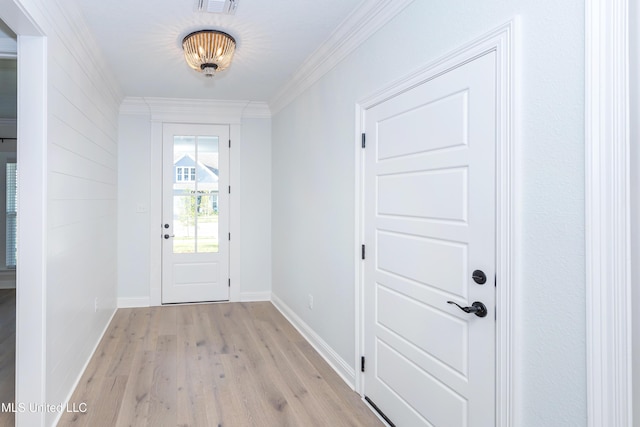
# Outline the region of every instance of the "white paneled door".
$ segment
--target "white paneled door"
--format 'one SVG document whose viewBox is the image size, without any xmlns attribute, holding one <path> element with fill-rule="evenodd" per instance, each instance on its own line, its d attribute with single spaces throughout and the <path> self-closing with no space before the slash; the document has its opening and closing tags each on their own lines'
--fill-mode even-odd
<svg viewBox="0 0 640 427">
<path fill-rule="evenodd" d="M 364 340 L 365 356 L 364 395 L 397 426 L 482 427 L 495 425 L 495 219 L 496 53 L 488 53 L 364 111 L 366 140 L 364 178 L 364 215 L 366 252 L 364 268 Z"/>
<path fill-rule="evenodd" d="M 229 300 L 229 148 L 229 126 L 214 125 L 164 124 L 163 129 L 163 221 L 160 236 L 163 242 L 162 258 L 162 304 Z"/>
</svg>

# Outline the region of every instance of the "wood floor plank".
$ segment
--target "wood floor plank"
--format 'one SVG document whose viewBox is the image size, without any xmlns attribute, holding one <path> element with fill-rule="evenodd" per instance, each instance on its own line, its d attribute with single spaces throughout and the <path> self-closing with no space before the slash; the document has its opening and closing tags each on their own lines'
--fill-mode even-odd
<svg viewBox="0 0 640 427">
<path fill-rule="evenodd" d="M 203 389 L 203 378 L 200 373 L 200 366 L 202 361 L 198 359 L 197 347 L 201 331 L 197 330 L 194 318 L 196 311 L 195 306 L 189 306 L 179 312 L 180 319 L 177 329 L 177 338 L 178 342 L 177 349 L 177 424 L 181 426 L 204 425 L 211 425 L 208 421 Z"/>
<path fill-rule="evenodd" d="M 108 426 L 115 426 L 121 405 L 121 399 L 127 384 L 128 378 L 127 376 L 106 377 L 103 383 L 104 385 L 102 391 L 101 398 L 92 405 L 92 409 L 87 420 L 87 426 L 97 426 L 101 425 Z"/>
<path fill-rule="evenodd" d="M 217 326 L 226 331 L 230 331 L 227 336 L 231 341 L 229 357 L 222 357 L 224 367 L 226 372 L 226 376 L 233 379 L 233 392 L 243 404 L 243 411 L 249 418 L 243 421 L 256 425 L 280 425 L 284 426 L 291 425 L 289 421 L 290 417 L 287 403 L 278 387 L 272 385 L 259 352 L 248 335 L 241 318 L 243 314 L 241 304 L 231 304 L 215 311 L 223 315 L 217 317 Z"/>
<path fill-rule="evenodd" d="M 276 346 L 272 344 L 261 329 L 260 322 L 256 322 L 251 319 L 245 320 L 252 323 L 247 331 L 256 341 L 259 345 L 259 349 L 261 356 L 269 366 L 268 371 L 284 396 L 295 419 L 295 425 L 314 426 L 319 426 L 323 425 L 321 419 L 315 418 L 305 409 L 310 406 L 314 406 L 318 403 L 313 401 L 310 396 L 308 387 L 303 383 L 289 362 L 283 357 L 280 349 Z"/>
<path fill-rule="evenodd" d="M 85 414 L 64 414 L 59 426 L 216 426 L 220 427 L 381 426 L 380 421 L 303 338 L 270 303 L 228 303 L 218 304 L 188 305 L 119 310 L 114 318 L 72 397 L 71 402 L 86 402 L 89 412 Z"/>
<path fill-rule="evenodd" d="M 176 335 L 162 335 L 158 337 L 152 383 L 150 394 L 149 425 L 163 427 L 177 425 L 177 344 Z"/>
<path fill-rule="evenodd" d="M 116 312 L 109 327 L 98 346 L 70 400 L 71 404 L 78 404 L 87 403 L 87 412 L 65 414 L 58 426 L 88 426 L 93 413 L 100 407 L 101 403 L 94 397 L 97 395 L 108 396 L 113 385 L 113 377 L 110 382 L 107 375 L 113 355 L 126 337 L 122 332 L 128 321 L 130 312 L 125 310 Z M 88 403 L 96 401 L 95 405 Z"/>
<path fill-rule="evenodd" d="M 15 402 L 15 372 L 16 314 L 16 293 L 15 289 L 2 289 L 0 292 L 0 403 L 9 404 Z M 0 412 L 0 426 L 14 426 L 15 414 L 10 411 Z"/>
<path fill-rule="evenodd" d="M 263 306 L 253 305 L 251 319 L 255 319 L 254 331 L 261 336 L 261 340 L 266 343 L 273 343 L 272 347 L 277 350 L 277 354 L 272 354 L 272 362 L 278 367 L 279 371 L 289 371 L 289 377 L 293 380 L 297 379 L 301 384 L 305 384 L 304 400 L 313 404 L 305 404 L 304 409 L 313 408 L 312 413 L 332 414 L 336 426 L 348 426 L 369 425 L 358 421 L 358 417 L 354 416 L 349 405 L 344 405 L 343 395 L 356 395 L 340 380 L 341 387 L 337 390 L 330 386 L 324 376 L 317 367 L 318 361 L 314 364 L 310 362 L 305 352 L 300 351 L 297 344 L 304 340 L 296 330 L 279 314 L 271 310 L 265 311 Z M 374 414 L 360 414 L 369 422 L 373 422 Z M 328 374 L 332 377 L 338 377 L 332 369 Z M 320 418 L 315 420 L 324 426 L 324 420 Z"/>
<path fill-rule="evenodd" d="M 234 379 L 226 374 L 221 356 L 228 355 L 228 350 L 220 329 L 211 324 L 209 315 L 210 309 L 205 305 L 197 305 L 196 322 L 198 332 L 199 330 L 197 345 L 197 356 L 199 363 L 199 373 L 203 379 L 203 396 L 206 403 L 207 417 L 212 426 L 223 425 L 226 419 L 228 425 L 240 425 L 236 422 L 232 423 L 235 413 L 241 409 L 237 402 L 233 397 L 231 389 Z"/>
<path fill-rule="evenodd" d="M 155 352 L 151 351 L 145 351 L 139 344 L 131 365 L 130 377 L 132 380 L 128 382 L 123 394 L 121 406 L 117 421 L 115 426 L 123 426 L 142 427 L 147 425 L 149 414 L 150 399 L 155 361 Z"/>
</svg>

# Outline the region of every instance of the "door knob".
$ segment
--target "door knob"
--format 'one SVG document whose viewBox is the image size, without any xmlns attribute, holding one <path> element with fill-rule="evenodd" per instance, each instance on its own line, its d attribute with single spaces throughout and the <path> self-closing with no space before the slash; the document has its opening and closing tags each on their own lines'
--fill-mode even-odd
<svg viewBox="0 0 640 427">
<path fill-rule="evenodd" d="M 174 235 L 165 234 L 164 237 L 164 239 L 169 239 L 170 237 L 174 237 Z"/>
<path fill-rule="evenodd" d="M 455 305 L 459 308 L 466 313 L 472 313 L 479 317 L 484 317 L 487 315 L 487 311 L 486 307 L 483 303 L 478 301 L 474 302 L 471 306 L 467 307 L 463 307 L 456 303 L 452 301 L 447 301 L 447 303 Z"/>
</svg>

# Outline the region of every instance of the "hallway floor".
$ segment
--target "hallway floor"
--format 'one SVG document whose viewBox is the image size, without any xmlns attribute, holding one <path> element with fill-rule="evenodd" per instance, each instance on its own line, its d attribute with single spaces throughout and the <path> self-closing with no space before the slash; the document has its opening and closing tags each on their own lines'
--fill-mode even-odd
<svg viewBox="0 0 640 427">
<path fill-rule="evenodd" d="M 240 427 L 249 426 L 370 426 L 383 425 L 378 419 L 306 341 L 269 302 L 169 306 L 118 310 L 69 403 L 81 409 L 86 403 L 86 413 L 65 413 L 58 426 L 206 426 Z"/>
<path fill-rule="evenodd" d="M 15 401 L 15 366 L 16 312 L 16 293 L 15 289 L 0 289 L 0 402 L 7 404 Z M 6 412 L 0 411 L 0 426 L 13 426 L 15 417 L 14 412 Z"/>
</svg>

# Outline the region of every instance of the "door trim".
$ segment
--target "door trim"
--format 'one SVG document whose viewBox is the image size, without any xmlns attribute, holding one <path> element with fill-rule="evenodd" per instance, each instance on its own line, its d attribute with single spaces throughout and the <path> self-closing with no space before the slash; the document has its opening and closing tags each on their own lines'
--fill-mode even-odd
<svg viewBox="0 0 640 427">
<path fill-rule="evenodd" d="M 240 244 L 241 240 L 240 207 L 240 181 L 241 123 L 244 116 L 243 109 L 249 106 L 248 102 L 165 99 L 144 98 L 144 108 L 135 109 L 136 114 L 150 115 L 151 138 L 149 142 L 150 154 L 149 222 L 150 240 L 150 273 L 149 306 L 161 306 L 161 294 L 162 243 L 158 237 L 158 230 L 162 225 L 162 187 L 161 183 L 162 171 L 162 128 L 164 123 L 228 125 L 230 129 L 230 137 L 232 144 L 230 151 L 230 171 L 229 182 L 232 188 L 229 217 L 229 232 L 233 235 L 229 247 L 229 271 L 231 282 L 229 302 L 237 302 L 241 300 Z"/>
<path fill-rule="evenodd" d="M 518 246 L 516 233 L 519 215 L 516 190 L 519 137 L 516 131 L 519 114 L 515 79 L 518 68 L 516 53 L 519 27 L 517 17 L 466 45 L 396 81 L 380 91 L 358 101 L 355 110 L 355 187 L 356 193 L 354 254 L 356 262 L 355 275 L 355 366 L 359 366 L 359 361 L 364 349 L 364 301 L 363 264 L 360 258 L 360 250 L 364 237 L 364 214 L 363 210 L 364 190 L 364 158 L 361 146 L 361 134 L 364 127 L 364 113 L 368 109 L 466 63 L 491 51 L 496 51 L 497 90 L 496 193 L 496 270 L 497 277 L 496 307 L 496 425 L 506 427 L 515 425 L 514 410 L 514 347 L 515 343 L 513 303 L 517 269 L 515 250 Z M 364 395 L 363 373 L 356 369 L 356 391 Z"/>
<path fill-rule="evenodd" d="M 585 59 L 585 134 L 586 258 L 587 392 L 588 426 L 615 425 L 633 425 L 632 341 L 633 311 L 631 306 L 634 296 L 632 290 L 631 231 L 632 190 L 630 162 L 632 158 L 630 132 L 629 76 L 630 4 L 629 0 L 587 0 L 586 4 L 585 23 L 586 42 Z"/>
<path fill-rule="evenodd" d="M 20 198 L 18 209 L 19 222 L 17 232 L 20 243 L 17 250 L 20 261 L 17 266 L 16 283 L 16 327 L 15 402 L 46 402 L 46 348 L 47 208 L 47 81 L 48 71 L 47 56 L 48 48 L 46 35 L 36 19 L 16 0 L 0 0 L 2 19 L 17 35 L 18 57 L 18 95 L 17 130 L 20 141 L 17 157 L 24 177 L 19 181 L 19 194 L 33 194 L 37 196 Z M 45 425 L 46 416 L 44 412 L 16 411 L 15 416 L 15 425 Z"/>
</svg>

